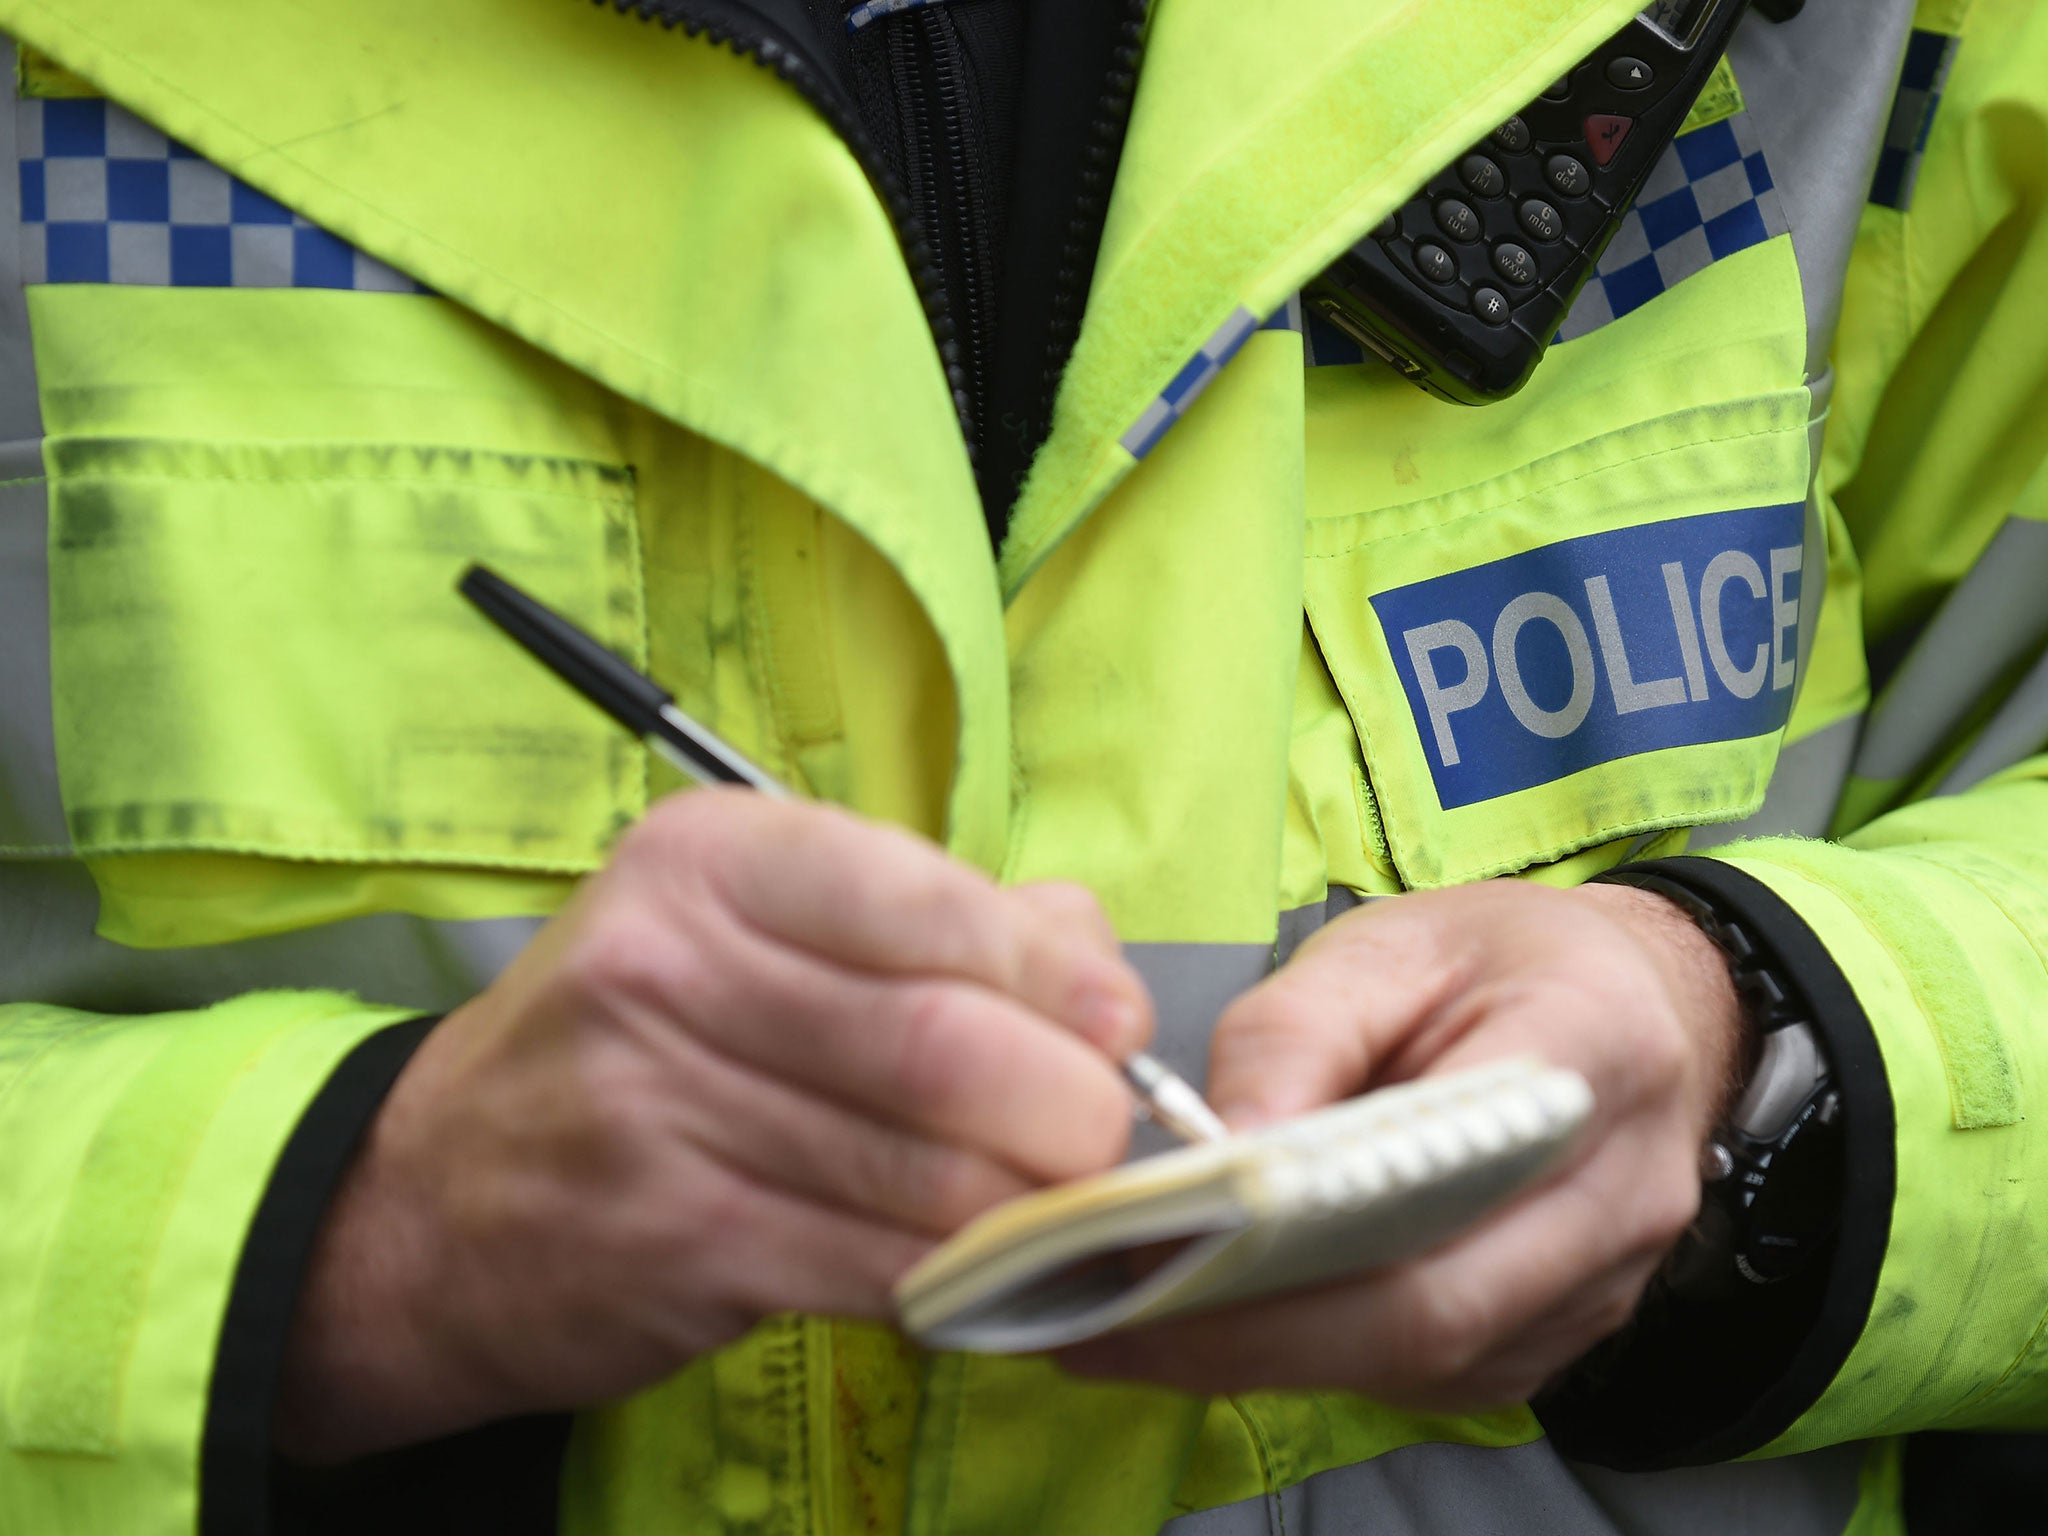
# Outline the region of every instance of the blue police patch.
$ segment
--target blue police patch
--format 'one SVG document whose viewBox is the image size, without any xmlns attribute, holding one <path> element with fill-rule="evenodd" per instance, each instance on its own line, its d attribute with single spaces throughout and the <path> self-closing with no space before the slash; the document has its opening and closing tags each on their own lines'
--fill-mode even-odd
<svg viewBox="0 0 2048 1536">
<path fill-rule="evenodd" d="M 1379 594 L 1371 599 L 1422 740 L 1440 804 L 1446 811 L 1524 790 L 1609 761 L 1667 747 L 1748 738 L 1778 730 L 1790 714 L 1797 662 L 1804 508 L 1795 503 L 1711 514 L 1585 536 Z"/>
</svg>

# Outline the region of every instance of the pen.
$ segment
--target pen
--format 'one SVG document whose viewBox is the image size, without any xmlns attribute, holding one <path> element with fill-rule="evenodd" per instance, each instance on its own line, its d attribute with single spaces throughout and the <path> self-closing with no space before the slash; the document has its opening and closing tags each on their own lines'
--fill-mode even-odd
<svg viewBox="0 0 2048 1536">
<path fill-rule="evenodd" d="M 791 792 L 775 778 L 676 706 L 672 696 L 572 623 L 484 566 L 472 563 L 459 582 L 459 591 L 499 628 L 583 696 L 642 739 L 659 755 L 690 777 L 704 783 L 743 785 L 777 798 L 791 798 Z M 1148 1053 L 1134 1052 L 1121 1062 L 1121 1071 L 1149 1116 L 1187 1142 L 1223 1140 L 1229 1131 L 1194 1087 Z"/>
</svg>

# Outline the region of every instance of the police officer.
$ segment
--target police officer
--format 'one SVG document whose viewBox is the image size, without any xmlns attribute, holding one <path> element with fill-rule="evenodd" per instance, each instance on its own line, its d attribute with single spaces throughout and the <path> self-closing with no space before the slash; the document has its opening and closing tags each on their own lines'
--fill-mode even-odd
<svg viewBox="0 0 2048 1536">
<path fill-rule="evenodd" d="M 2039 1416 L 2033 1121 L 2047 888 L 2040 323 L 2048 24 L 2019 0 L 1833 5 L 1748 20 L 1525 390 L 1477 411 L 1435 400 L 1302 312 L 1297 292 L 1445 167 L 1521 154 L 1516 114 L 1632 22 L 1635 0 L 1241 7 L 964 0 L 801 8 L 718 0 L 211 3 L 199 16 L 123 0 L 0 0 L 20 57 L 0 522 L 0 959 L 2 1511 L 9 1529 L 215 1532 L 376 1520 L 593 1532 L 1849 1529 L 1893 1508 L 1897 1431 Z M 1130 1135 L 1114 1057 L 1149 1042 L 1248 1126 L 1398 1079 L 1531 1050 L 1588 1078 L 1594 1123 L 1551 1183 L 1414 1263 L 1036 1360 L 921 1355 L 888 1329 L 890 1283 L 937 1239 L 1008 1195 L 1114 1165 Z M 679 788 L 449 597 L 481 556 L 574 614 L 818 804 Z M 1701 6 L 1657 8 L 1681 42 Z"/>
</svg>

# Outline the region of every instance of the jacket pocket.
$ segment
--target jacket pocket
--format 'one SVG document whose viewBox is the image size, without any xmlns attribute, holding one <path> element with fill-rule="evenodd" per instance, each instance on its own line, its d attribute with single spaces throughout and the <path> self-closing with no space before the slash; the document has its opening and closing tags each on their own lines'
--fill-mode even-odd
<svg viewBox="0 0 2048 1536">
<path fill-rule="evenodd" d="M 646 803 L 641 749 L 496 633 L 455 594 L 454 582 L 473 558 L 495 565 L 631 657 L 645 654 L 643 607 L 631 472 L 605 463 L 427 446 L 72 437 L 51 442 L 51 662 L 59 778 L 72 841 L 81 856 L 210 852 L 293 860 L 568 873 L 588 869 Z"/>
<path fill-rule="evenodd" d="M 1631 834 L 1738 819 L 1760 804 L 1795 691 L 1802 612 L 1816 607 L 1818 555 L 1806 546 L 1809 398 L 1803 379 L 1805 323 L 1788 241 L 1778 240 L 1725 260 L 1650 307 L 1556 351 L 1521 397 L 1479 412 L 1444 405 L 1364 369 L 1319 370 L 1311 378 L 1311 456 L 1305 599 L 1312 631 L 1359 735 L 1391 858 L 1408 886 L 1436 886 L 1528 868 Z"/>
</svg>

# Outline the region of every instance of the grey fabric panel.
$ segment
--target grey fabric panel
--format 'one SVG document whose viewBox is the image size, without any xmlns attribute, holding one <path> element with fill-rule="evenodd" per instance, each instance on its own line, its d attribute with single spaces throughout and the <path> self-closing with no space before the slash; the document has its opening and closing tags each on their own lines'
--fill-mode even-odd
<svg viewBox="0 0 2048 1536">
<path fill-rule="evenodd" d="M 1936 793 L 1958 793 L 2048 748 L 2048 653 L 2044 655 L 2007 699 L 1958 763 L 1943 778 Z"/>
<path fill-rule="evenodd" d="M 1804 526 L 1794 704 L 1803 691 L 1828 589 L 1827 531 L 1819 497 L 1819 483 L 1825 433 L 1835 381 L 1832 367 L 1810 380 L 1809 483 Z"/>
<path fill-rule="evenodd" d="M 1693 834 L 1688 844 L 1692 851 L 1701 851 L 1743 838 L 1778 835 L 1825 836 L 1852 764 L 1863 725 L 1862 715 L 1846 718 L 1783 749 L 1761 807 L 1752 816 L 1735 823 L 1701 828 Z"/>
<path fill-rule="evenodd" d="M 1274 949 L 1270 944 L 1135 943 L 1125 945 L 1123 953 L 1144 980 L 1155 1002 L 1158 1026 L 1151 1054 L 1200 1090 L 1206 1083 L 1209 1047 L 1217 1018 L 1230 1001 L 1262 980 L 1272 970 Z M 1135 1130 L 1130 1151 L 1132 1157 L 1148 1156 L 1181 1145 L 1178 1139 L 1155 1123 L 1141 1123 Z"/>
<path fill-rule="evenodd" d="M 1331 886 L 1324 902 L 1310 904 L 1281 914 L 1275 954 L 1276 964 L 1285 965 L 1301 945 L 1323 926 L 1357 907 L 1382 898 L 1364 896 L 1343 886 Z"/>
<path fill-rule="evenodd" d="M 1315 903 L 1280 914 L 1275 961 L 1283 966 L 1304 942 L 1326 923 L 1326 903 Z"/>
<path fill-rule="evenodd" d="M 1875 705 L 1856 760 L 1855 773 L 1879 781 L 1907 779 L 1933 759 L 1999 676 L 2048 644 L 2048 523 L 2013 517 L 2004 524 L 1967 575 L 1947 597 Z"/>
<path fill-rule="evenodd" d="M 1259 983 L 1325 923 L 1368 900 L 1343 887 L 1332 887 L 1324 902 L 1311 904 L 1279 914 L 1277 944 L 1135 943 L 1124 946 L 1124 954 L 1145 981 L 1156 1005 L 1158 1025 L 1152 1054 L 1198 1089 L 1205 1089 L 1211 1039 L 1218 1016 L 1235 997 Z M 1130 1156 L 1148 1156 L 1180 1145 L 1177 1139 L 1156 1124 L 1141 1124 L 1134 1134 Z"/>
<path fill-rule="evenodd" d="M 59 792 L 51 704 L 47 564 L 47 485 L 40 479 L 0 482 L 0 848 L 62 850 L 70 845 Z M 0 445 L 0 465 L 4 465 L 7 450 L 21 445 Z"/>
<path fill-rule="evenodd" d="M 1152 1054 L 1198 1088 L 1205 1082 L 1209 1045 L 1216 1020 L 1228 1003 L 1271 973 L 1274 949 L 1270 944 L 1137 943 L 1124 946 L 1124 955 L 1144 980 L 1154 999 L 1159 1023 Z"/>
<path fill-rule="evenodd" d="M 1753 12 L 1739 29 L 1729 54 L 1790 222 L 1805 296 L 1809 327 L 1809 377 L 1823 373 L 1838 319 L 1847 265 L 1894 97 L 1899 68 L 1915 8 L 1915 0 L 1828 0 L 1806 6 L 1797 18 L 1781 25 Z"/>
<path fill-rule="evenodd" d="M 30 1001 L 112 1013 L 151 1012 L 203 1006 L 250 991 L 272 988 L 330 988 L 354 992 L 373 1003 L 441 1013 L 474 995 L 519 952 L 540 924 L 529 917 L 445 923 L 401 914 L 377 914 L 296 932 L 195 949 L 141 950 L 115 944 L 92 933 L 99 901 L 88 870 L 74 860 L 0 861 L 0 1003 Z"/>
<path fill-rule="evenodd" d="M 16 71 L 16 50 L 12 41 L 0 36 L 0 441 L 39 440 L 42 429 L 22 273 L 22 226 L 20 192 Z"/>
<path fill-rule="evenodd" d="M 1871 1446 L 1853 1443 L 1789 1457 L 1649 1473 L 1622 1473 L 1577 1464 L 1571 1469 L 1623 1536 L 1707 1536 L 1735 1532 L 1768 1532 L 1772 1536 L 1803 1536 L 1842 1532 L 1852 1518 L 1860 1497 L 1861 1474 Z"/>
<path fill-rule="evenodd" d="M 1620 1474 L 1566 1464 L 1542 1441 L 1516 1447 L 1492 1448 L 1432 1443 L 1404 1447 L 1364 1462 L 1319 1473 L 1273 1497 L 1258 1498 L 1174 1519 L 1161 1528 L 1161 1536 L 1470 1536 L 1512 1532 L 1516 1536 L 1725 1536 L 1734 1532 L 1768 1532 L 1772 1536 L 1834 1536 L 1845 1528 L 1855 1509 L 1864 1448 L 1852 1445 L 1796 1457 L 1653 1474 Z"/>
</svg>

